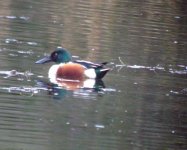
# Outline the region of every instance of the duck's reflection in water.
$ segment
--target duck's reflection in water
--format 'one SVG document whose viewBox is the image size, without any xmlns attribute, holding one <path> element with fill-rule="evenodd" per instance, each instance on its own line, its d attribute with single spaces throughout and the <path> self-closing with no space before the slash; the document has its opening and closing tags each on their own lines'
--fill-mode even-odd
<svg viewBox="0 0 187 150">
<path fill-rule="evenodd" d="M 67 80 L 57 79 L 56 81 L 46 82 L 41 80 L 37 80 L 37 86 L 44 88 L 45 88 L 48 90 L 48 94 L 53 96 L 54 99 L 63 99 L 67 94 L 71 94 L 72 96 L 79 97 L 86 99 L 93 98 L 92 96 L 95 95 L 100 95 L 103 93 L 103 89 L 105 88 L 104 82 L 102 80 L 88 79 L 87 79 L 83 81 L 77 81 Z"/>
</svg>

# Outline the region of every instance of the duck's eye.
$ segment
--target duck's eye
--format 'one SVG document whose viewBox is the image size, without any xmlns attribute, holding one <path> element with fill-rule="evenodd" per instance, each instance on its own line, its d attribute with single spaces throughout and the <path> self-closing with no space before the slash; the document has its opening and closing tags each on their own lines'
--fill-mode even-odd
<svg viewBox="0 0 187 150">
<path fill-rule="evenodd" d="M 51 58 L 52 60 L 56 60 L 58 56 L 58 55 L 55 51 L 53 54 L 52 52 Z"/>
</svg>

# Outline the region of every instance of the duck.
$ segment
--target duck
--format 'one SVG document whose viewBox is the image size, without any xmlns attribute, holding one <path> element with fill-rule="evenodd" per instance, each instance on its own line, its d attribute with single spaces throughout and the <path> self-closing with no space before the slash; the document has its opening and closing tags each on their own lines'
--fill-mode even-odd
<svg viewBox="0 0 187 150">
<path fill-rule="evenodd" d="M 107 73 L 110 69 L 111 68 L 107 68 L 103 67 L 107 64 L 107 62 L 99 63 L 94 63 L 89 61 L 81 60 L 73 60 L 72 57 L 71 53 L 66 49 L 61 47 L 57 47 L 49 56 L 44 56 L 46 57 L 42 58 L 35 62 L 37 64 L 44 64 L 50 62 L 55 62 L 55 64 L 51 66 L 48 72 L 48 77 L 53 81 L 54 81 L 58 80 L 58 82 L 61 81 L 69 82 L 70 81 L 77 82 L 81 82 L 86 79 L 97 80 L 101 80 Z"/>
</svg>

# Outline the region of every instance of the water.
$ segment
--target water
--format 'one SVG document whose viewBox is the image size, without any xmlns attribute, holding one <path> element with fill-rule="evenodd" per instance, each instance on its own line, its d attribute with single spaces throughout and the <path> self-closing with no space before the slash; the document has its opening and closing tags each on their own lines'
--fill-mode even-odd
<svg viewBox="0 0 187 150">
<path fill-rule="evenodd" d="M 109 150 L 124 149 L 156 149 L 183 150 L 187 149 L 186 141 L 187 113 L 186 108 L 187 86 L 186 82 L 187 68 L 186 41 L 187 37 L 186 12 L 187 3 L 183 1 L 130 1 L 126 0 L 120 1 L 106 0 L 101 2 L 97 1 L 45 1 L 41 0 L 35 1 L 15 1 L 11 0 L 5 1 L 1 0 L 0 19 L 0 133 L 0 145 L 1 149 L 21 150 L 50 149 L 105 149 Z M 82 59 L 98 62 L 106 61 L 110 62 L 108 66 L 112 69 L 99 85 L 104 88 L 98 89 L 85 89 L 69 90 L 60 88 L 50 83 L 47 77 L 47 73 L 51 64 L 41 65 L 34 64 L 35 61 L 53 51 L 58 46 L 62 46 L 70 50 L 73 55 Z"/>
</svg>

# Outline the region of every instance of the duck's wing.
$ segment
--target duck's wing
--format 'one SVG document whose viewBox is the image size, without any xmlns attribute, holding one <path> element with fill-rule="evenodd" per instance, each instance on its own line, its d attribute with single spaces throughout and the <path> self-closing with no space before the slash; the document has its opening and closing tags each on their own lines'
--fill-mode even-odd
<svg viewBox="0 0 187 150">
<path fill-rule="evenodd" d="M 82 65 L 87 68 L 96 68 L 94 69 L 99 68 L 103 68 L 103 66 L 107 64 L 107 62 L 99 63 L 94 63 L 89 61 L 81 60 L 75 60 L 74 62 Z"/>
</svg>

